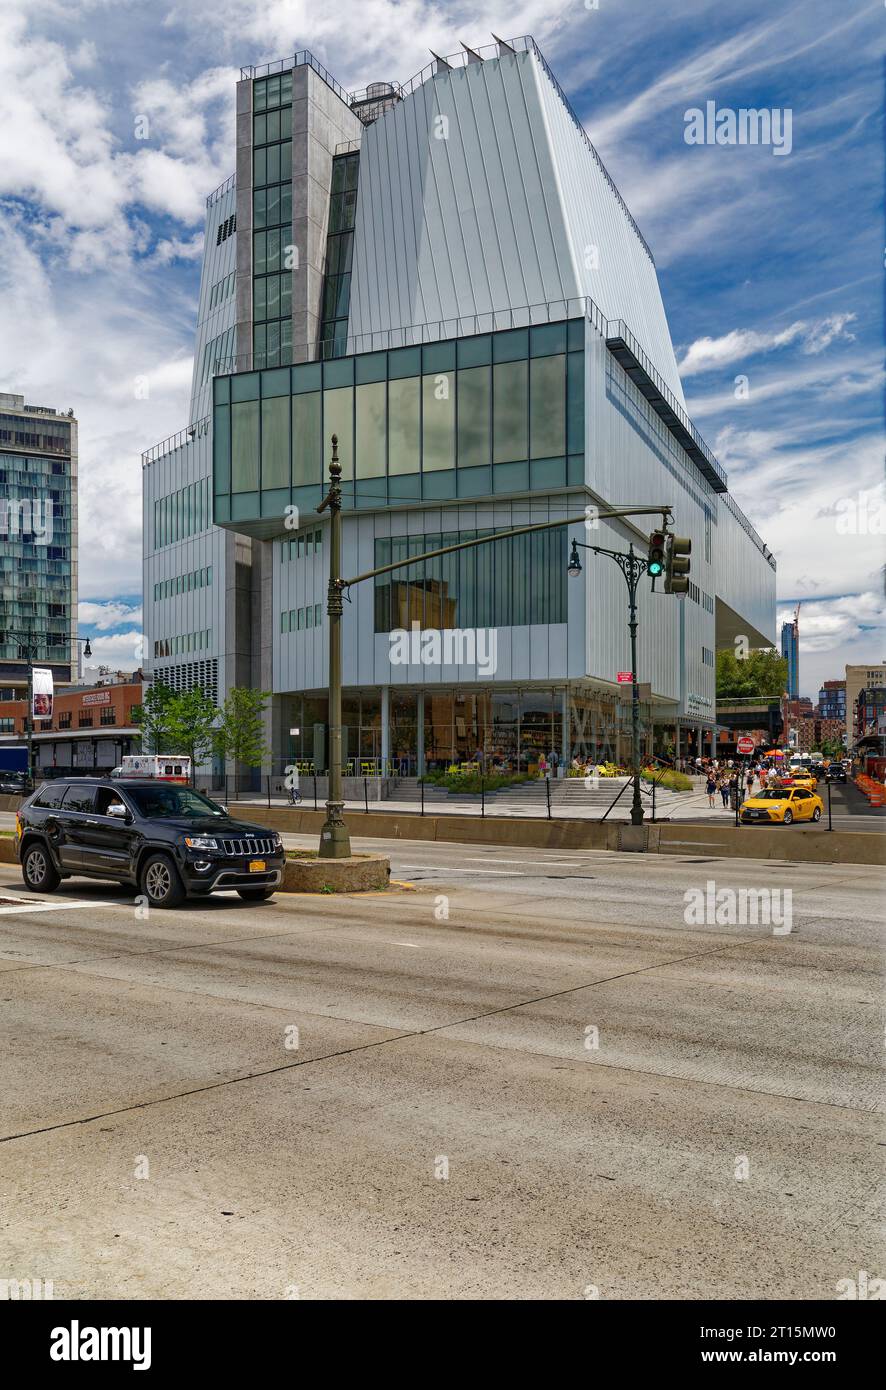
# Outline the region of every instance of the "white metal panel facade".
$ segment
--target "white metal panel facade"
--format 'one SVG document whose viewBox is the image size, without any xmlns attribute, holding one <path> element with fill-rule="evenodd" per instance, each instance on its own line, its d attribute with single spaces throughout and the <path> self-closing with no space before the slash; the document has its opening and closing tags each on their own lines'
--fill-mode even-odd
<svg viewBox="0 0 886 1390">
<path fill-rule="evenodd" d="M 216 662 L 218 699 L 226 692 L 226 555 L 231 552 L 233 538 L 225 531 L 211 525 L 196 534 L 157 548 L 154 533 L 155 501 L 208 478 L 210 502 L 212 493 L 211 399 L 214 352 L 207 358 L 207 349 L 219 339 L 233 336 L 235 300 L 232 290 L 222 293 L 235 267 L 236 229 L 219 239 L 219 228 L 227 229 L 234 212 L 235 189 L 231 182 L 208 200 L 189 417 L 191 426 L 173 439 L 166 450 L 149 451 L 143 465 L 143 597 L 146 675 L 161 680 L 176 668 L 195 667 L 184 675 L 200 676 L 202 663 Z M 207 631 L 211 634 L 208 648 L 154 659 L 154 641 Z M 212 583 L 155 600 L 155 585 L 211 568 Z"/>
</svg>

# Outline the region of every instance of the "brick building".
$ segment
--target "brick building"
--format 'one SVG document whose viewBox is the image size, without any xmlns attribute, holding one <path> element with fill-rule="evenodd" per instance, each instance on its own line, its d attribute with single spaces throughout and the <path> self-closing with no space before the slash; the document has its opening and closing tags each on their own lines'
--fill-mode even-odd
<svg viewBox="0 0 886 1390">
<path fill-rule="evenodd" d="M 124 755 L 141 751 L 141 732 L 133 719 L 142 699 L 141 671 L 126 679 L 87 687 L 56 688 L 52 721 L 34 721 L 34 758 L 38 776 L 46 777 L 71 772 L 105 771 L 119 764 Z M 24 745 L 27 737 L 27 700 L 23 698 L 3 701 L 0 705 L 0 746 Z"/>
</svg>

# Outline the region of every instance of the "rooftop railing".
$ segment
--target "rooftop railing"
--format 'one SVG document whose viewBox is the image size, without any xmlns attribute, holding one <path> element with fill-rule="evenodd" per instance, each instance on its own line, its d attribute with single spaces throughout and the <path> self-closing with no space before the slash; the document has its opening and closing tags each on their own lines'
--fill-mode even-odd
<svg viewBox="0 0 886 1390">
<path fill-rule="evenodd" d="M 223 183 L 207 196 L 206 201 L 206 206 L 209 207 L 213 205 L 223 197 L 235 184 L 235 174 L 232 173 Z"/>
<path fill-rule="evenodd" d="M 142 466 L 145 467 L 191 442 L 196 438 L 207 434 L 210 426 L 210 416 L 205 416 L 191 425 L 153 446 L 142 453 Z"/>
<path fill-rule="evenodd" d="M 670 411 L 704 459 L 713 477 L 717 479 L 724 490 L 727 484 L 726 474 L 708 446 L 692 422 L 686 411 L 666 384 L 645 352 L 631 332 L 624 320 L 619 319 L 608 322 L 606 333 L 607 341 L 623 342 L 642 370 L 652 383 Z"/>
<path fill-rule="evenodd" d="M 606 318 L 592 301 L 582 296 L 526 306 L 511 307 L 365 333 L 308 344 L 295 345 L 284 354 L 249 353 L 214 360 L 212 375 L 226 375 L 276 366 L 298 365 L 309 361 L 428 344 L 449 339 L 541 325 L 573 318 L 590 317 L 600 332 L 605 329 Z"/>
</svg>

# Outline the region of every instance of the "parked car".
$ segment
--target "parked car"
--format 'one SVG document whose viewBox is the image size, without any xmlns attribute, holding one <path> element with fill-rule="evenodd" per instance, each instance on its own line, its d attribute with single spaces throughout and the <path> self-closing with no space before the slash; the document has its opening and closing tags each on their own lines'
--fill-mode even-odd
<svg viewBox="0 0 886 1390">
<path fill-rule="evenodd" d="M 0 794 L 24 795 L 28 785 L 27 773 L 7 770 L 0 773 Z"/>
<path fill-rule="evenodd" d="M 247 902 L 268 899 L 281 882 L 285 856 L 280 835 L 268 828 L 236 820 L 221 806 L 188 787 L 152 779 L 65 778 L 43 784 L 20 808 L 16 817 L 16 845 L 25 885 L 34 891 L 53 892 L 61 880 L 73 876 L 115 880 L 142 893 L 152 907 L 173 908 L 185 900 L 233 889 Z"/>
<path fill-rule="evenodd" d="M 820 821 L 823 810 L 822 798 L 808 788 L 791 786 L 763 790 L 743 802 L 740 811 L 741 821 L 747 823 L 779 823 L 787 825 L 800 820 Z"/>
</svg>

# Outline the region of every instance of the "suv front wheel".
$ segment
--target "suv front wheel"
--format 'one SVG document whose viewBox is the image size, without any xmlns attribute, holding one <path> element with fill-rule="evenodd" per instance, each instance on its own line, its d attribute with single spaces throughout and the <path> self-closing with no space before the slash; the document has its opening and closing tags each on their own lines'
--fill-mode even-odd
<svg viewBox="0 0 886 1390">
<path fill-rule="evenodd" d="M 185 900 L 185 890 L 180 876 L 171 858 L 162 853 L 148 855 L 143 864 L 140 875 L 140 883 L 141 893 L 147 898 L 149 906 L 165 909 L 179 906 Z"/>
<path fill-rule="evenodd" d="M 22 873 L 25 886 L 32 891 L 53 892 L 60 884 L 60 877 L 53 864 L 46 846 L 38 842 L 34 842 L 25 850 L 22 860 Z"/>
</svg>

